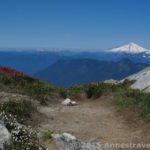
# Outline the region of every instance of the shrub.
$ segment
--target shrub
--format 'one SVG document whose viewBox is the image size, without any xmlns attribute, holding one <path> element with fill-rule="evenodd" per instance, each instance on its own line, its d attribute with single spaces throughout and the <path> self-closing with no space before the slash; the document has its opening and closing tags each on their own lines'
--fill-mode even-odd
<svg viewBox="0 0 150 150">
<path fill-rule="evenodd" d="M 0 112 L 4 112 L 3 111 L 7 114 L 10 114 L 17 117 L 17 119 L 20 119 L 18 120 L 28 117 L 30 117 L 31 112 L 35 109 L 34 108 L 32 105 L 31 101 L 22 100 L 18 101 L 11 100 L 1 103 L 0 104 Z"/>
<path fill-rule="evenodd" d="M 36 131 L 35 131 L 30 127 L 29 126 L 27 127 L 18 123 L 16 118 L 13 115 L 3 112 L 0 114 L 0 118 L 4 120 L 5 125 L 11 134 L 12 139 L 10 144 L 5 144 L 4 147 L 5 150 L 14 150 L 12 149 L 17 150 L 39 150 L 41 148 L 41 150 L 45 150 L 41 147 L 39 146 L 39 142 L 38 137 Z"/>
<path fill-rule="evenodd" d="M 64 99 L 67 98 L 68 93 L 67 90 L 63 89 L 59 89 L 59 92 L 60 96 L 64 98 Z"/>
<path fill-rule="evenodd" d="M 74 86 L 69 89 L 68 90 L 68 94 L 73 95 L 77 95 L 85 92 L 87 87 L 88 86 L 80 85 L 76 85 Z"/>
<path fill-rule="evenodd" d="M 122 88 L 122 90 L 118 91 L 116 91 L 115 98 L 116 96 L 117 103 L 119 106 L 119 107 L 123 108 L 127 108 L 131 106 L 131 107 L 135 107 L 139 110 L 138 111 L 137 113 L 140 118 L 146 121 L 150 121 L 150 93 L 144 93 L 138 90 L 136 90 L 128 88 Z"/>
<path fill-rule="evenodd" d="M 2 82 L 4 85 L 8 85 L 11 84 L 11 78 L 6 76 L 0 75 L 1 84 Z"/>
<path fill-rule="evenodd" d="M 91 97 L 96 98 L 97 98 L 101 96 L 106 93 L 109 93 L 115 91 L 118 86 L 119 88 L 119 86 L 109 83 L 99 83 L 95 84 L 90 84 L 87 89 L 86 91 L 88 99 L 89 98 L 93 98 Z"/>
<path fill-rule="evenodd" d="M 44 141 L 45 141 L 52 138 L 53 131 L 49 130 L 48 131 L 44 133 L 42 137 Z"/>
<path fill-rule="evenodd" d="M 143 93 L 138 97 L 139 101 L 138 105 L 139 111 L 139 117 L 146 121 L 150 121 L 150 93 Z"/>
<path fill-rule="evenodd" d="M 102 93 L 102 89 L 96 86 L 92 86 L 94 85 L 90 86 L 89 87 L 86 92 L 87 93 L 87 97 L 90 98 L 95 97 L 93 98 L 97 98 L 101 96 L 103 92 Z"/>
</svg>

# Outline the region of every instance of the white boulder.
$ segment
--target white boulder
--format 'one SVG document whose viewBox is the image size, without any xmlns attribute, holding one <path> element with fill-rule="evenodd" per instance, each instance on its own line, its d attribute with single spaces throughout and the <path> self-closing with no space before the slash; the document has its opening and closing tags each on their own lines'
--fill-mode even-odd
<svg viewBox="0 0 150 150">
<path fill-rule="evenodd" d="M 76 140 L 76 137 L 68 133 L 64 133 L 61 135 L 63 135 L 66 140 L 66 141 L 75 140 Z"/>
<path fill-rule="evenodd" d="M 101 143 L 95 140 L 91 140 L 86 142 L 78 140 L 77 138 L 76 140 L 76 137 L 68 133 L 64 133 L 62 134 L 52 134 L 52 138 L 53 140 L 56 144 L 58 148 L 58 150 L 102 150 Z"/>
<path fill-rule="evenodd" d="M 135 81 L 131 86 L 131 88 L 136 89 L 138 89 L 142 91 L 149 92 L 150 92 L 150 67 L 149 67 L 145 68 L 145 69 L 141 71 L 126 78 L 126 79 L 130 80 L 134 80 Z"/>
<path fill-rule="evenodd" d="M 71 99 L 67 98 L 62 102 L 62 105 L 67 106 L 72 106 L 77 105 L 76 101 L 72 101 Z"/>
<path fill-rule="evenodd" d="M 76 101 L 71 101 L 71 105 L 77 105 Z"/>
</svg>

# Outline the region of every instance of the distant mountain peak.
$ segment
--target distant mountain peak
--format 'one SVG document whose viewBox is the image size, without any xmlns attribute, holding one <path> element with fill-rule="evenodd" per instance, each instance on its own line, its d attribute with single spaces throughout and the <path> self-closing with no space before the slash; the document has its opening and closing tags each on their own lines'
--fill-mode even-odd
<svg viewBox="0 0 150 150">
<path fill-rule="evenodd" d="M 142 47 L 137 44 L 136 44 L 132 42 L 131 43 L 124 45 L 123 46 L 111 49 L 112 52 L 121 52 L 128 53 L 132 53 L 136 54 L 145 52 L 149 51 L 149 50 Z"/>
</svg>

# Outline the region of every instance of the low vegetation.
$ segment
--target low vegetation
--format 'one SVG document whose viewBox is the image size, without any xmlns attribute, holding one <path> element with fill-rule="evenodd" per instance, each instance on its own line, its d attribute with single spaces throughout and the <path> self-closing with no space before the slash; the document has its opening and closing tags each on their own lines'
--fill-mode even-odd
<svg viewBox="0 0 150 150">
<path fill-rule="evenodd" d="M 10 114 L 8 114 L 3 111 L 4 112 L 0 113 L 0 119 L 2 119 L 4 121 L 5 125 L 11 134 L 11 143 L 8 144 L 8 143 L 4 145 L 4 149 L 7 150 L 38 150 L 44 150 L 44 148 L 42 148 L 39 144 L 39 140 L 36 131 L 35 131 L 29 126 L 25 126 L 18 123 L 17 118 Z"/>
<path fill-rule="evenodd" d="M 68 92 L 69 95 L 81 93 L 86 93 L 87 97 L 91 99 L 96 99 L 100 97 L 105 94 L 109 94 L 113 95 L 115 102 L 116 105 L 119 106 L 120 109 L 126 109 L 130 107 L 136 108 L 137 112 L 136 112 L 138 117 L 139 117 L 145 121 L 150 121 L 150 93 L 145 93 L 138 90 L 135 90 L 128 87 L 135 81 L 130 81 L 126 80 L 122 83 L 117 84 L 107 83 L 98 83 L 81 86 L 75 86 L 69 89 Z"/>
<path fill-rule="evenodd" d="M 42 138 L 44 141 L 48 140 L 52 138 L 53 131 L 49 130 L 46 132 L 45 131 L 42 137 Z"/>
<path fill-rule="evenodd" d="M 1 113 L 5 112 L 6 116 L 7 115 L 11 114 L 12 116 L 16 117 L 19 122 L 21 122 L 26 119 L 30 117 L 32 112 L 36 110 L 35 109 L 32 104 L 31 101 L 23 100 L 18 101 L 12 100 L 8 100 L 10 101 L 2 102 L 0 104 L 0 111 Z"/>
<path fill-rule="evenodd" d="M 5 126 L 9 131 L 11 135 L 11 143 L 8 144 L 8 143 L 4 145 L 4 149 L 7 150 L 40 150 L 44 150 L 44 148 L 40 146 L 39 142 L 39 138 L 37 132 L 33 130 L 30 126 L 27 125 L 29 120 L 32 119 L 32 113 L 37 111 L 35 107 L 31 101 L 30 100 L 30 96 L 34 99 L 39 100 L 41 104 L 45 104 L 46 102 L 45 96 L 49 94 L 49 96 L 56 91 L 56 90 L 57 89 L 38 80 L 30 77 L 14 70 L 4 67 L 0 67 L 0 91 L 22 94 L 27 95 L 29 96 L 29 100 L 23 98 L 19 99 L 9 98 L 1 101 L 0 104 L 0 120 L 4 122 Z"/>
<path fill-rule="evenodd" d="M 3 91 L 11 92 L 16 93 L 25 94 L 30 96 L 40 101 L 41 104 L 46 104 L 45 95 L 50 95 L 56 91 L 56 88 L 52 86 L 42 82 L 36 79 L 32 78 L 28 76 L 23 76 L 13 77 L 2 75 L 0 75 L 0 90 Z"/>
<path fill-rule="evenodd" d="M 8 76 L 6 77 L 16 78 L 21 77 L 25 77 L 26 75 L 21 72 L 15 71 L 17 70 L 11 69 L 6 67 L 0 66 L 0 74 L 3 75 Z"/>
<path fill-rule="evenodd" d="M 76 96 L 77 95 L 81 94 L 85 92 L 87 88 L 87 86 L 81 85 L 76 85 L 70 88 L 69 89 L 68 91 L 67 89 L 67 94 L 70 95 Z"/>
</svg>

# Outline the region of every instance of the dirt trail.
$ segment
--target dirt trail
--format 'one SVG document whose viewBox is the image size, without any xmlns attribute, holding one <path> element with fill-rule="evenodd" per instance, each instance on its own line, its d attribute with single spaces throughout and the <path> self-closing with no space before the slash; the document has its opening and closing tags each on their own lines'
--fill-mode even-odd
<svg viewBox="0 0 150 150">
<path fill-rule="evenodd" d="M 141 127 L 142 124 L 137 125 L 135 122 L 131 126 L 122 115 L 118 114 L 117 110 L 114 106 L 109 104 L 109 100 L 110 102 L 111 100 L 110 96 L 109 99 L 105 96 L 101 98 L 96 100 L 89 100 L 79 101 L 77 106 L 70 107 L 68 106 L 63 106 L 60 104 L 55 105 L 50 107 L 41 107 L 40 106 L 39 111 L 47 116 L 45 121 L 41 121 L 41 124 L 37 127 L 39 131 L 46 131 L 49 129 L 53 130 L 56 133 L 61 133 L 66 132 L 70 133 L 74 135 L 78 138 L 83 140 L 87 140 L 92 139 L 92 138 L 97 139 L 103 143 L 103 144 L 110 143 L 138 143 L 147 142 L 147 144 L 150 140 L 150 131 L 147 129 L 150 129 L 150 125 L 144 125 Z M 107 149 L 109 148 L 105 148 L 103 149 Z"/>
</svg>

